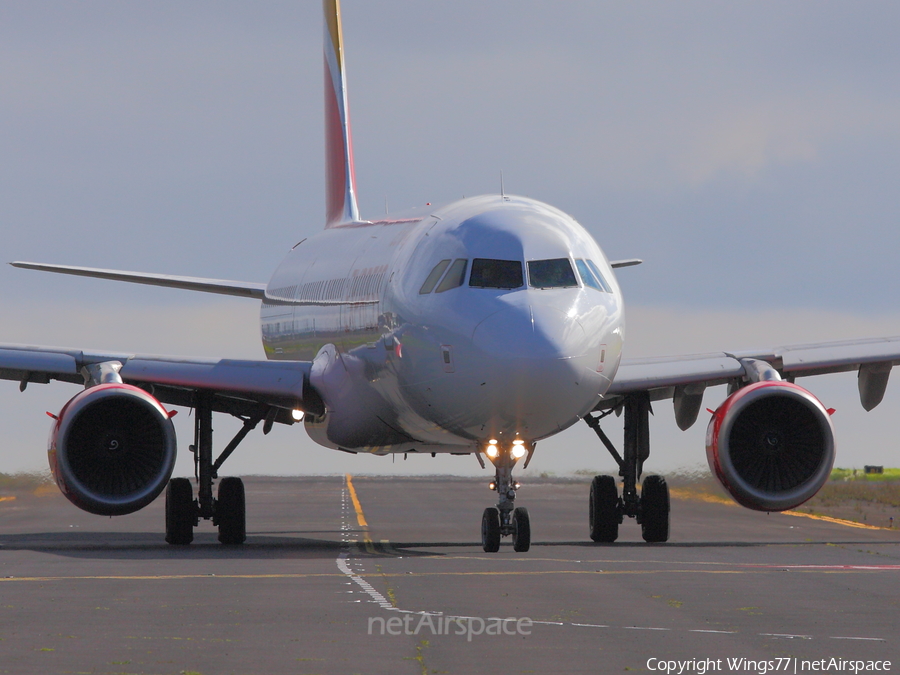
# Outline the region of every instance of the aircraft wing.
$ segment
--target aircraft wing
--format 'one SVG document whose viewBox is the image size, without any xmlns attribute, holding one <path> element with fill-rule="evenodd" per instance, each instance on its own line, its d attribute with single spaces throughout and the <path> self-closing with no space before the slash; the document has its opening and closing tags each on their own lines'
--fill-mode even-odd
<svg viewBox="0 0 900 675">
<path fill-rule="evenodd" d="M 881 402 L 892 366 L 900 363 L 900 336 L 785 346 L 769 350 L 729 352 L 654 358 L 623 359 L 612 385 L 597 409 L 608 409 L 616 406 L 624 395 L 648 391 L 651 400 L 674 399 L 679 426 L 686 428 L 695 421 L 688 416 L 679 419 L 679 408 L 687 397 L 694 397 L 695 405 L 687 407 L 698 408 L 705 387 L 751 378 L 755 363 L 761 362 L 770 366 L 785 379 L 858 370 L 860 401 L 867 411 Z"/>
<path fill-rule="evenodd" d="M 298 407 L 311 412 L 319 412 L 322 403 L 308 385 L 311 362 L 188 358 L 106 352 L 102 353 L 52 347 L 0 344 L 0 379 L 19 381 L 21 391 L 30 383 L 49 383 L 52 379 L 85 385 L 90 377 L 90 367 L 105 363 L 121 363 L 119 375 L 125 383 L 148 388 L 160 402 L 172 405 L 192 406 L 195 392 L 213 393 L 213 410 L 239 415 L 256 416 L 264 408 L 274 421 L 290 423 L 292 410 Z"/>
<path fill-rule="evenodd" d="M 212 293 L 259 299 L 263 299 L 265 295 L 266 285 L 261 283 L 233 281 L 183 276 L 136 272 L 84 267 L 17 261 L 9 264 L 18 268 L 97 278 Z"/>
</svg>

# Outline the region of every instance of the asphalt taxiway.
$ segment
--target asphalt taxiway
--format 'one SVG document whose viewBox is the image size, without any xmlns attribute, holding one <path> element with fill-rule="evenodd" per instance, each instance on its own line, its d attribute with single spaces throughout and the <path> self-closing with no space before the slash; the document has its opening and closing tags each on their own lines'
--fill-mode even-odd
<svg viewBox="0 0 900 675">
<path fill-rule="evenodd" d="M 483 554 L 478 540 L 481 510 L 493 502 L 485 481 L 437 478 L 246 478 L 249 540 L 243 547 L 221 547 L 210 524 L 201 525 L 190 547 L 170 547 L 162 541 L 163 499 L 127 518 L 103 519 L 80 512 L 57 493 L 8 495 L 0 504 L 0 673 L 241 673 L 600 673 L 660 669 L 659 660 L 687 662 L 684 673 L 715 672 L 759 672 L 760 665 L 728 659 L 765 662 L 768 672 L 839 672 L 801 667 L 805 661 L 837 659 L 892 663 L 888 672 L 900 673 L 900 531 L 857 527 L 792 515 L 755 513 L 732 505 L 674 498 L 671 542 L 647 546 L 634 522 L 625 522 L 615 545 L 593 545 L 587 540 L 587 481 L 547 481 L 524 485 L 518 500 L 531 511 L 533 542 L 530 553 L 515 553 L 506 539 L 497 554 Z"/>
</svg>

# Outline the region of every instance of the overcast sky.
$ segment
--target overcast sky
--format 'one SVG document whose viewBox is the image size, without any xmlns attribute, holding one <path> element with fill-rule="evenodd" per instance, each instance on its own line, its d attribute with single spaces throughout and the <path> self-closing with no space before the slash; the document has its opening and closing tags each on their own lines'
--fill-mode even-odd
<svg viewBox="0 0 900 675">
<path fill-rule="evenodd" d="M 344 24 L 360 205 L 364 216 L 498 190 L 501 169 L 507 191 L 544 200 L 576 216 L 612 258 L 642 257 L 646 264 L 619 272 L 628 308 L 627 356 L 745 348 L 870 335 L 900 334 L 897 273 L 900 166 L 900 6 L 895 2 L 585 2 L 479 1 L 432 2 L 343 0 Z M 321 228 L 324 217 L 321 2 L 7 2 L 0 4 L 0 257 L 265 282 L 291 245 Z M 0 267 L 0 341 L 171 354 L 262 358 L 256 302 L 16 270 Z M 359 458 L 318 448 L 296 427 L 250 437 L 226 467 L 232 473 L 480 471 L 473 458 Z M 900 385 L 894 382 L 883 405 L 869 414 L 860 411 L 853 374 L 803 381 L 836 413 L 840 465 L 899 464 L 896 443 Z M 68 384 L 31 385 L 23 395 L 12 382 L 0 383 L 0 472 L 45 468 L 46 419 L 78 391 Z M 668 401 L 657 405 L 651 470 L 703 464 L 704 418 L 687 434 L 676 430 Z M 531 470 L 563 473 L 582 468 L 612 468 L 586 426 L 541 444 Z M 177 418 L 182 448 L 190 441 L 187 411 Z M 234 426 L 217 420 L 218 448 Z M 717 406 L 724 392 L 711 389 L 705 405 Z M 191 471 L 183 452 L 178 472 Z"/>
</svg>

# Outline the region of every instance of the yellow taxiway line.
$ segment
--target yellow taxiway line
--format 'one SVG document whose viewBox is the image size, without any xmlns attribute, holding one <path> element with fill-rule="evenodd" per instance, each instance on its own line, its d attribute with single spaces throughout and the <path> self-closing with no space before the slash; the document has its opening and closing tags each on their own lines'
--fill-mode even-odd
<svg viewBox="0 0 900 675">
<path fill-rule="evenodd" d="M 367 522 L 364 515 L 361 505 L 352 481 L 352 476 L 346 473 L 346 481 L 348 489 L 356 514 L 359 526 L 363 528 L 363 538 L 366 551 L 371 554 L 376 553 L 372 540 L 369 535 Z"/>
</svg>

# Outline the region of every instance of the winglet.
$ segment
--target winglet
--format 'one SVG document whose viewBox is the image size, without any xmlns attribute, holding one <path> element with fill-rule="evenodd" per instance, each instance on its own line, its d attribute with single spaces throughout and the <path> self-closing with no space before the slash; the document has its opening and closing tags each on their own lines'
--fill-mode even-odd
<svg viewBox="0 0 900 675">
<path fill-rule="evenodd" d="M 325 83 L 326 187 L 326 228 L 359 220 L 356 192 L 351 132 L 348 112 L 346 79 L 341 22 L 340 0 L 323 0 L 325 24 L 324 41 Z"/>
</svg>

